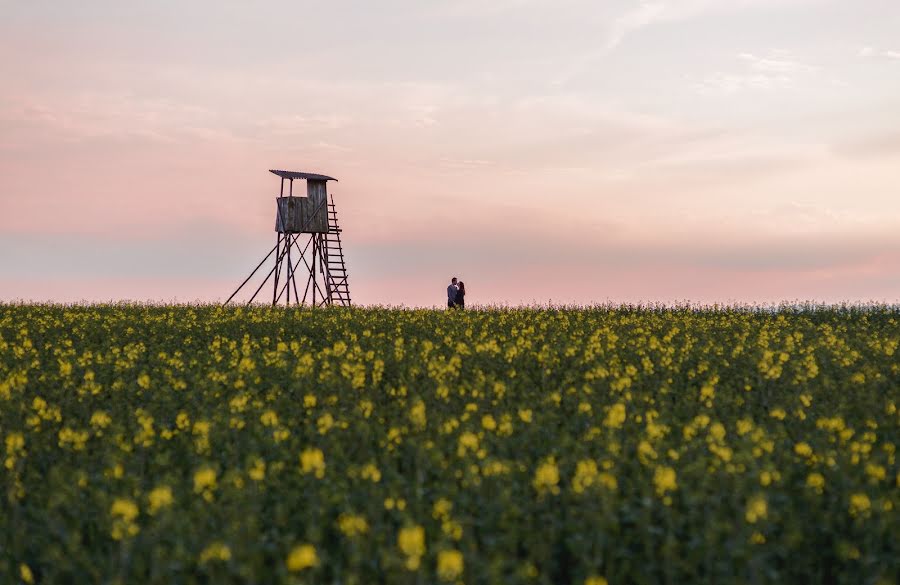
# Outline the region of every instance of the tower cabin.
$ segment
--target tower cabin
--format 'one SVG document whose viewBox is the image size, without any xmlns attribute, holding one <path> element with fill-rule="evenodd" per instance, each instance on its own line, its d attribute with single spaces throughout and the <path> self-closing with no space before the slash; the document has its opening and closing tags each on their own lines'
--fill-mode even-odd
<svg viewBox="0 0 900 585">
<path fill-rule="evenodd" d="M 325 175 L 297 171 L 269 170 L 281 178 L 280 194 L 277 200 L 276 231 L 281 234 L 316 233 L 329 233 L 327 182 L 338 180 Z M 306 180 L 307 190 L 305 197 L 293 195 L 293 184 L 295 180 Z M 288 184 L 287 196 L 285 194 L 285 184 L 286 180 Z"/>
</svg>

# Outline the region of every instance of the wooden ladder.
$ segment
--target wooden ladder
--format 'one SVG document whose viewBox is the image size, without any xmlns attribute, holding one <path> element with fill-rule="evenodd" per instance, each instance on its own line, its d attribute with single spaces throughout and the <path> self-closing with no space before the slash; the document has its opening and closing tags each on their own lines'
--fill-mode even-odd
<svg viewBox="0 0 900 585">
<path fill-rule="evenodd" d="M 328 221 L 329 231 L 321 237 L 325 261 L 323 269 L 327 288 L 327 294 L 332 304 L 350 307 L 351 303 L 349 291 L 347 271 L 341 244 L 341 230 L 338 223 L 336 207 L 331 195 L 328 205 Z"/>
</svg>

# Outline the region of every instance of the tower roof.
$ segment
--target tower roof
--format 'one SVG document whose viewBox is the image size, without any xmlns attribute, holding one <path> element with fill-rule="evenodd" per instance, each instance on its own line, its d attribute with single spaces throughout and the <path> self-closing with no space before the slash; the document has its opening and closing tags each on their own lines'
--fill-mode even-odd
<svg viewBox="0 0 900 585">
<path fill-rule="evenodd" d="M 326 181 L 331 180 L 338 181 L 335 178 L 320 174 L 296 171 L 274 170 L 270 170 L 270 172 L 279 176 L 283 179 L 287 179 L 291 180 L 295 179 L 312 180 L 317 180 Z"/>
</svg>

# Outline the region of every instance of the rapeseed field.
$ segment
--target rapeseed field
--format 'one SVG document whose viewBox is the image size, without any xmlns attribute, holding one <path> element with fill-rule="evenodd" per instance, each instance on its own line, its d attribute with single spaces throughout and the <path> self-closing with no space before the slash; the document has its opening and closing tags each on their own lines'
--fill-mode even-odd
<svg viewBox="0 0 900 585">
<path fill-rule="evenodd" d="M 215 306 L 59 305 L 0 304 L 0 560 L 0 583 L 511 583 L 610 585 L 637 583 L 900 583 L 900 469 L 895 458 L 900 435 L 900 309 L 888 307 L 724 308 L 640 308 L 433 310 L 220 308 Z"/>
</svg>

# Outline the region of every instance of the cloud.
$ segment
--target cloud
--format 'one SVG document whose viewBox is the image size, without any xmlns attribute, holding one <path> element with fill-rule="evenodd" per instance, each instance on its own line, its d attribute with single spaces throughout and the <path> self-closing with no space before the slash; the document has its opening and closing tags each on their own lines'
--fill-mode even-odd
<svg viewBox="0 0 900 585">
<path fill-rule="evenodd" d="M 792 87 L 797 79 L 817 71 L 818 67 L 800 61 L 787 51 L 771 50 L 765 56 L 747 52 L 739 53 L 736 57 L 744 67 L 743 71 L 731 72 L 717 72 L 702 79 L 693 85 L 700 94 L 733 94 L 746 91 L 770 91 Z"/>
<path fill-rule="evenodd" d="M 818 2 L 822 0 L 639 0 L 636 5 L 628 9 L 613 20 L 607 38 L 606 48 L 611 49 L 616 47 L 629 35 L 658 22 L 686 20 L 709 12 L 760 8 L 768 6 L 783 6 L 791 4 L 809 4 Z"/>
<path fill-rule="evenodd" d="M 786 74 L 815 71 L 818 68 L 796 60 L 788 51 L 772 50 L 765 56 L 759 56 L 752 53 L 739 53 L 738 58 L 746 62 L 752 70 L 763 72 L 769 74 Z"/>
<path fill-rule="evenodd" d="M 638 5 L 617 17 L 611 24 L 605 48 L 609 50 L 618 46 L 627 35 L 666 17 L 672 18 L 673 3 L 661 1 L 651 1 L 641 0 Z"/>
<path fill-rule="evenodd" d="M 43 95 L 8 97 L 0 104 L 0 128 L 16 132 L 16 143 L 27 144 L 44 139 L 55 141 L 77 142 L 86 140 L 131 138 L 166 143 L 182 142 L 188 139 L 227 141 L 235 139 L 232 134 L 222 129 L 218 113 L 208 108 L 169 99 L 141 97 L 125 92 L 98 92 L 94 91 L 65 95 Z"/>
<path fill-rule="evenodd" d="M 858 57 L 869 58 L 880 58 L 900 60 L 900 51 L 892 50 L 881 50 L 866 46 L 860 49 L 857 53 Z"/>
<path fill-rule="evenodd" d="M 842 142 L 835 146 L 834 150 L 837 154 L 855 158 L 871 158 L 900 155 L 900 130 L 894 130 L 875 133 Z"/>
</svg>

